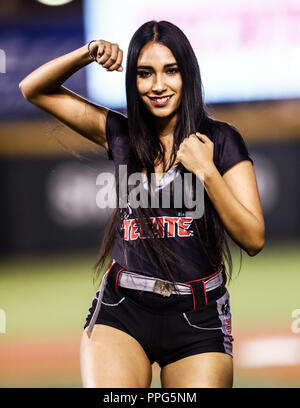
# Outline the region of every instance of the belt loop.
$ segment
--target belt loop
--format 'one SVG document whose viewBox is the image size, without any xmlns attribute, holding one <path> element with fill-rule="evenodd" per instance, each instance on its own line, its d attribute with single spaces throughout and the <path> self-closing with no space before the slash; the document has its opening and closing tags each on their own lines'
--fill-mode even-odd
<svg viewBox="0 0 300 408">
<path fill-rule="evenodd" d="M 115 261 L 108 277 L 108 282 L 112 288 L 114 288 L 117 293 L 118 289 L 118 285 L 119 275 L 121 271 L 125 270 L 125 268 L 121 266 L 118 262 Z"/>
<path fill-rule="evenodd" d="M 194 310 L 201 306 L 206 305 L 207 305 L 207 296 L 205 280 L 211 278 L 221 271 L 222 269 L 223 285 L 225 285 L 227 279 L 226 276 L 224 269 L 224 265 L 222 263 L 221 266 L 218 270 L 218 271 L 206 277 L 191 281 L 185 282 L 185 284 L 188 284 L 191 288 L 193 296 L 193 298 Z"/>
<path fill-rule="evenodd" d="M 121 267 L 122 268 L 117 268 L 119 269 L 116 276 L 115 283 L 115 290 L 117 293 L 118 289 L 118 281 L 119 275 L 121 271 L 125 270 L 125 268 Z"/>
<path fill-rule="evenodd" d="M 207 304 L 207 300 L 205 284 L 203 280 L 196 280 L 198 281 L 185 282 L 191 287 L 193 296 L 194 311 L 195 310 L 199 307 Z"/>
</svg>

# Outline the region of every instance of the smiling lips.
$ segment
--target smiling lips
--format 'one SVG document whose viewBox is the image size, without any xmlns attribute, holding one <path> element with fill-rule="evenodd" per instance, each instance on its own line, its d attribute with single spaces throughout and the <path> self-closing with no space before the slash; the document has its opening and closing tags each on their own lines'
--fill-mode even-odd
<svg viewBox="0 0 300 408">
<path fill-rule="evenodd" d="M 167 95 L 169 96 L 159 97 L 152 97 L 148 96 L 148 97 L 153 105 L 156 106 L 163 106 L 167 105 L 169 101 L 173 95 Z"/>
</svg>

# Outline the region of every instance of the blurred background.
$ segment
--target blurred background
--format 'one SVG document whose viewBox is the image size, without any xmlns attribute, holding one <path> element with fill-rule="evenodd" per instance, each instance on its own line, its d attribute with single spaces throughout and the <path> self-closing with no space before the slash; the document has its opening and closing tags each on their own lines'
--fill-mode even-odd
<svg viewBox="0 0 300 408">
<path fill-rule="evenodd" d="M 232 243 L 234 278 L 230 285 L 235 361 L 234 387 L 298 387 L 300 376 L 300 217 L 299 213 L 300 203 L 300 80 L 300 0 L 212 0 L 158 1 L 76 0 L 70 1 L 0 0 L 0 176 L 1 180 L 0 291 L 0 387 L 81 387 L 79 364 L 79 343 L 86 316 L 97 288 L 92 281 L 93 266 L 96 261 L 105 223 L 110 212 L 96 207 L 96 176 L 103 171 L 113 171 L 104 149 L 86 140 L 25 100 L 18 87 L 19 82 L 33 70 L 50 60 L 72 51 L 97 38 L 119 43 L 125 58 L 129 40 L 139 25 L 150 20 L 168 20 L 178 25 L 188 37 L 198 58 L 209 112 L 216 118 L 234 124 L 243 135 L 254 163 L 266 224 L 266 243 L 263 251 L 252 259 L 243 251 L 241 271 L 239 249 Z M 64 83 L 66 87 L 95 102 L 126 113 L 124 73 L 107 72 L 96 64 L 91 64 L 76 73 Z M 152 387 L 160 387 L 158 366 L 154 364 Z"/>
</svg>

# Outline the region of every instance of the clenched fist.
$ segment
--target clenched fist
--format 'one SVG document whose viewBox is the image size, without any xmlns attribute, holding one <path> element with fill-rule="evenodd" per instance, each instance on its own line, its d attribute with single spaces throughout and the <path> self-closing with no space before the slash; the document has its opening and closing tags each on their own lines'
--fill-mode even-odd
<svg viewBox="0 0 300 408">
<path fill-rule="evenodd" d="M 98 64 L 103 66 L 108 71 L 112 71 L 116 70 L 120 72 L 124 71 L 123 70 L 122 63 L 123 56 L 123 52 L 116 43 L 111 43 L 107 41 L 103 40 L 95 40 L 90 43 L 90 53 L 95 59 Z"/>
<path fill-rule="evenodd" d="M 200 133 L 196 132 L 196 134 L 192 134 L 187 138 L 185 138 L 179 147 L 177 154 L 177 158 L 184 166 L 188 170 L 193 173 L 201 172 L 205 174 L 208 171 L 214 166 L 213 158 L 214 146 L 213 142 L 205 135 Z"/>
</svg>

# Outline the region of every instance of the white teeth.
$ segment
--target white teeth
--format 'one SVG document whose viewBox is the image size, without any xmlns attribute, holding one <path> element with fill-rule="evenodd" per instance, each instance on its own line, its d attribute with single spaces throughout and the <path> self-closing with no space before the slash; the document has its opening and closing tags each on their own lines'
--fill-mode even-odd
<svg viewBox="0 0 300 408">
<path fill-rule="evenodd" d="M 155 100 L 156 100 L 156 101 L 164 103 L 165 102 L 169 99 L 171 98 L 169 97 L 165 97 L 161 98 L 150 98 Z"/>
</svg>

